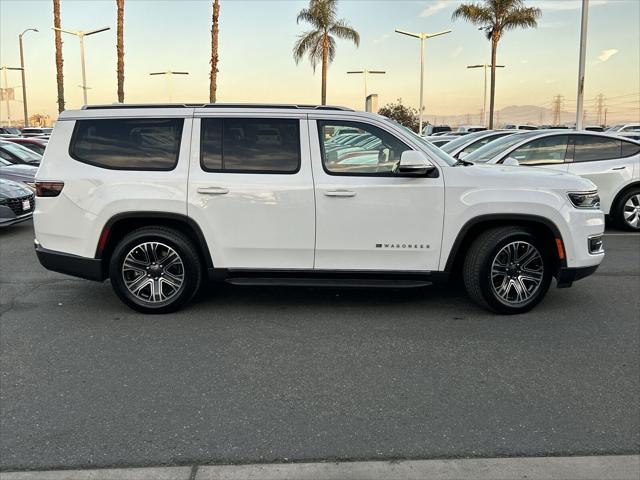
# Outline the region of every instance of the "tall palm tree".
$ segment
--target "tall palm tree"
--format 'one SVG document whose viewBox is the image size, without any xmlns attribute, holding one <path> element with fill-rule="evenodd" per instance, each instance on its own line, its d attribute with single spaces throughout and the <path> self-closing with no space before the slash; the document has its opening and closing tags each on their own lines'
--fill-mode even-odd
<svg viewBox="0 0 640 480">
<path fill-rule="evenodd" d="M 294 46 L 293 55 L 297 65 L 306 54 L 308 56 L 315 72 L 316 65 L 321 62 L 322 66 L 322 81 L 321 100 L 322 106 L 326 104 L 327 71 L 328 65 L 334 60 L 336 53 L 336 43 L 334 37 L 353 41 L 354 45 L 359 46 L 360 38 L 358 32 L 348 25 L 344 19 L 337 19 L 337 0 L 310 0 L 308 8 L 303 9 L 298 13 L 297 22 L 306 21 L 312 25 L 313 29 L 300 34 Z"/>
<path fill-rule="evenodd" d="M 124 103 L 124 57 L 123 34 L 124 0 L 116 0 L 117 6 L 117 94 L 119 103 Z"/>
<path fill-rule="evenodd" d="M 217 75 L 218 71 L 217 67 L 218 61 L 218 53 L 219 17 L 219 0 L 214 0 L 213 4 L 211 38 L 211 58 L 210 62 L 211 66 L 210 79 L 210 88 L 209 97 L 210 103 L 215 103 L 217 95 Z"/>
<path fill-rule="evenodd" d="M 65 109 L 63 75 L 63 67 L 62 44 L 61 34 L 60 30 L 54 30 L 55 34 L 55 59 L 56 57 L 57 85 L 58 109 L 60 114 Z M 53 0 L 54 25 L 57 29 L 61 28 L 60 11 L 60 0 Z"/>
<path fill-rule="evenodd" d="M 533 7 L 526 7 L 523 0 L 483 0 L 483 3 L 461 4 L 453 13 L 451 20 L 464 19 L 486 31 L 487 39 L 491 41 L 491 75 L 490 108 L 489 129 L 493 128 L 495 97 L 496 59 L 497 45 L 505 31 L 520 28 L 537 27 L 537 20 L 541 14 L 541 9 Z"/>
</svg>

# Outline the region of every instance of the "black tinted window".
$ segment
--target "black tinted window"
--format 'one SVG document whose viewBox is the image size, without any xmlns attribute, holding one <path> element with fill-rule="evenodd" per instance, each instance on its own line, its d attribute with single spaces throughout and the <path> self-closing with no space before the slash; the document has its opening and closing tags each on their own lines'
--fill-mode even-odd
<svg viewBox="0 0 640 480">
<path fill-rule="evenodd" d="M 638 154 L 640 153 L 640 145 L 625 141 L 622 141 L 621 152 L 621 157 L 627 157 Z"/>
<path fill-rule="evenodd" d="M 172 170 L 177 163 L 183 126 L 183 119 L 103 119 L 99 120 L 77 120 L 70 150 L 71 156 L 79 161 L 101 167 L 116 169 L 149 170 Z"/>
<path fill-rule="evenodd" d="M 603 160 L 618 158 L 621 156 L 621 140 L 614 139 L 598 136 L 592 136 L 580 135 L 575 138 L 575 145 L 574 162 L 579 162 Z"/>
<path fill-rule="evenodd" d="M 277 173 L 288 174 L 297 172 L 300 165 L 300 146 L 299 119 L 236 119 L 232 118 L 220 119 L 201 119 L 201 161 L 203 169 L 210 171 L 218 171 L 242 173 Z"/>
</svg>

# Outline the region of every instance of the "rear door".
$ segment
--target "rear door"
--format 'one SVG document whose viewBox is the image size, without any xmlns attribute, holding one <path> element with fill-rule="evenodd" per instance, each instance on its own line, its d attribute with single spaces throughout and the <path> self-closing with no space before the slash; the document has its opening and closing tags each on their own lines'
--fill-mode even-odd
<svg viewBox="0 0 640 480">
<path fill-rule="evenodd" d="M 275 112 L 241 113 L 232 109 L 226 110 L 196 109 L 193 131 L 188 194 L 188 213 L 201 227 L 205 235 L 215 268 L 286 269 L 313 269 L 315 221 L 313 182 L 309 154 L 308 129 L 305 114 Z"/>
<path fill-rule="evenodd" d="M 630 182 L 634 175 L 634 169 L 639 160 L 640 147 L 634 143 L 601 135 L 589 135 L 579 134 L 574 136 L 574 142 L 573 162 L 569 164 L 569 172 L 589 179 L 597 185 L 601 202 L 601 208 L 605 213 L 609 213 L 613 200 L 622 187 Z"/>
</svg>

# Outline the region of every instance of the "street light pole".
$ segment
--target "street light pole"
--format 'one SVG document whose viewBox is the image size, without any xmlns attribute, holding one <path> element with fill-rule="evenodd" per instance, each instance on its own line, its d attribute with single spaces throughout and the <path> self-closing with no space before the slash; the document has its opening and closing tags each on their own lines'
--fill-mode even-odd
<svg viewBox="0 0 640 480">
<path fill-rule="evenodd" d="M 365 101 L 365 111 L 366 109 L 366 101 L 368 96 L 367 81 L 368 74 L 386 74 L 386 71 L 372 70 L 362 69 L 364 70 L 354 71 L 348 71 L 347 74 L 363 74 L 364 78 Z"/>
<path fill-rule="evenodd" d="M 26 89 L 25 70 L 23 48 L 23 43 L 22 38 L 24 34 L 30 31 L 38 32 L 37 28 L 30 28 L 23 31 L 19 36 L 19 42 L 20 60 L 22 72 L 22 87 L 23 103 L 24 123 L 24 127 L 28 127 L 28 117 L 27 98 Z"/>
<path fill-rule="evenodd" d="M 188 75 L 188 72 L 178 71 L 173 71 L 169 70 L 164 72 L 153 72 L 148 74 L 152 76 L 159 75 L 167 75 L 167 80 L 169 95 L 169 103 L 172 103 L 173 99 L 173 78 L 172 80 L 173 75 Z"/>
<path fill-rule="evenodd" d="M 87 90 L 89 89 L 86 85 L 85 63 L 84 52 L 84 37 L 105 31 L 110 30 L 110 27 L 105 27 L 87 32 L 83 31 L 71 31 L 56 27 L 52 27 L 52 29 L 77 36 L 79 38 L 80 48 L 81 65 L 82 77 L 82 81 L 83 99 L 84 105 L 88 105 L 87 94 Z"/>
<path fill-rule="evenodd" d="M 451 30 L 448 30 L 431 34 L 423 33 L 415 33 L 404 31 L 399 29 L 395 29 L 395 32 L 412 37 L 420 39 L 420 99 L 419 122 L 419 133 L 422 132 L 424 104 L 423 96 L 424 68 L 424 40 L 432 38 L 444 34 L 451 33 Z"/>
<path fill-rule="evenodd" d="M 11 126 L 10 103 L 8 82 L 7 75 L 7 70 L 23 70 L 19 67 L 12 67 L 2 66 L 0 68 L 3 72 L 4 87 L 3 92 L 4 90 L 4 96 L 6 103 L 7 116 L 8 122 L 8 126 Z"/>
<path fill-rule="evenodd" d="M 583 105 L 585 74 L 586 46 L 587 38 L 588 6 L 588 0 L 582 0 L 582 9 L 581 28 L 580 43 L 579 66 L 577 101 L 576 124 L 576 130 L 582 130 L 584 125 L 583 111 L 584 103 Z"/>
<path fill-rule="evenodd" d="M 481 64 L 479 65 L 471 65 L 467 66 L 468 69 L 483 68 L 484 70 L 484 90 L 483 99 L 482 120 L 483 126 L 487 124 L 486 119 L 486 111 L 487 89 L 487 68 L 492 66 L 489 64 Z M 504 65 L 496 65 L 496 68 L 504 68 Z"/>
</svg>

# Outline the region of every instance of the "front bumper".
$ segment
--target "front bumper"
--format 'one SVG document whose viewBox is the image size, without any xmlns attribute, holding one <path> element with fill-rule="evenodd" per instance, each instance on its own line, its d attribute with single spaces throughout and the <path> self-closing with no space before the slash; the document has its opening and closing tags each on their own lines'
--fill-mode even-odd
<svg viewBox="0 0 640 480">
<path fill-rule="evenodd" d="M 585 267 L 573 267 L 575 268 L 566 267 L 560 268 L 558 272 L 556 277 L 557 283 L 557 288 L 567 288 L 572 286 L 573 282 L 586 277 L 594 273 L 598 268 L 599 264 Z"/>
<path fill-rule="evenodd" d="M 42 265 L 49 270 L 73 276 L 96 281 L 102 281 L 106 278 L 101 259 L 83 257 L 56 251 L 46 249 L 41 246 L 37 240 L 34 243 L 38 259 Z"/>
<path fill-rule="evenodd" d="M 15 216 L 10 218 L 4 217 L 0 217 L 0 227 L 3 227 L 12 225 L 31 219 L 33 215 L 32 212 L 28 212 L 30 213 L 19 216 Z"/>
</svg>

